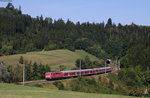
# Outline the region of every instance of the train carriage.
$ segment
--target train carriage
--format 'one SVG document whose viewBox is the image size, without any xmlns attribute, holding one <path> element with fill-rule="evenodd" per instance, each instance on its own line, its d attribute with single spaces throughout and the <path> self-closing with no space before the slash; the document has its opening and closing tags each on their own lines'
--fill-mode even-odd
<svg viewBox="0 0 150 98">
<path fill-rule="evenodd" d="M 50 80 L 55 79 L 59 79 L 71 77 L 83 76 L 88 75 L 101 74 L 101 73 L 110 72 L 112 71 L 112 67 L 102 67 L 104 68 L 99 68 L 89 69 L 75 70 L 67 71 L 53 72 L 49 72 L 45 73 L 45 79 Z"/>
</svg>

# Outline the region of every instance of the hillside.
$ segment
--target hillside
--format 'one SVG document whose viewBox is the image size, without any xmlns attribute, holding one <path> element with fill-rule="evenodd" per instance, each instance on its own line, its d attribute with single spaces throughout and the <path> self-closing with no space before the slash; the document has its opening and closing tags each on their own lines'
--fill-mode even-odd
<svg viewBox="0 0 150 98">
<path fill-rule="evenodd" d="M 125 96 L 131 95 L 129 96 L 133 95 L 133 91 L 135 91 L 134 88 L 129 87 L 122 82 L 124 81 L 119 80 L 118 75 L 115 73 L 109 73 L 111 74 L 96 75 L 98 76 L 90 77 L 79 77 L 78 79 L 70 80 L 65 80 L 58 82 L 46 84 L 41 85 L 41 87 L 53 89 L 65 90 L 69 91 L 73 91 L 89 93 L 107 94 L 120 95 L 127 95 Z M 141 89 L 138 91 L 134 92 L 134 96 L 141 96 L 144 90 L 145 89 Z"/>
<path fill-rule="evenodd" d="M 66 65 L 67 67 L 67 69 L 71 69 L 71 68 L 75 67 L 75 63 L 76 59 L 80 58 L 84 58 L 85 56 L 89 56 L 91 60 L 99 60 L 96 57 L 82 50 L 77 50 L 74 52 L 67 50 L 52 50 L 54 51 L 49 51 L 33 52 L 29 52 L 25 54 L 19 54 L 15 55 L 3 56 L 0 57 L 0 61 L 2 61 L 8 65 L 17 65 L 18 63 L 19 58 L 22 56 L 25 57 L 23 58 L 29 62 L 31 61 L 32 63 L 35 62 L 45 64 L 51 65 L 51 67 L 55 67 L 61 65 Z"/>
<path fill-rule="evenodd" d="M 26 97 L 31 98 L 138 98 L 136 97 L 123 96 L 119 95 L 112 95 L 100 94 L 96 94 L 90 93 L 92 94 L 87 93 L 73 92 L 69 91 L 55 90 L 43 88 L 33 87 L 25 86 L 21 86 L 12 84 L 8 84 L 0 83 L 0 97 L 5 98 L 28 98 Z"/>
</svg>

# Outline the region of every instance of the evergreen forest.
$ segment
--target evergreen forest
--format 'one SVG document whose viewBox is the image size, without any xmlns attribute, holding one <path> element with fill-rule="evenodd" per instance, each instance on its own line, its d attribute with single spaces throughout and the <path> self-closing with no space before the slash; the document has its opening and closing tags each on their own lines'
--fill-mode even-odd
<svg viewBox="0 0 150 98">
<path fill-rule="evenodd" d="M 110 17 L 106 23 L 102 22 L 98 23 L 91 23 L 87 22 L 81 23 L 80 22 L 74 23 L 68 19 L 66 22 L 61 18 L 57 20 L 48 17 L 44 18 L 42 15 L 35 18 L 33 18 L 29 15 L 23 14 L 20 7 L 18 9 L 14 7 L 10 2 L 5 8 L 0 8 L 0 56 L 16 54 L 21 53 L 25 53 L 31 51 L 39 51 L 43 50 L 47 51 L 49 50 L 64 49 L 68 49 L 73 51 L 77 49 L 81 49 L 96 56 L 97 57 L 103 59 L 111 58 L 112 59 L 117 59 L 121 60 L 121 67 L 126 68 L 130 66 L 134 66 L 141 65 L 144 70 L 149 70 L 150 62 L 150 26 L 143 26 L 132 23 L 129 25 L 122 25 L 121 23 L 117 24 L 113 23 L 112 19 Z"/>
</svg>

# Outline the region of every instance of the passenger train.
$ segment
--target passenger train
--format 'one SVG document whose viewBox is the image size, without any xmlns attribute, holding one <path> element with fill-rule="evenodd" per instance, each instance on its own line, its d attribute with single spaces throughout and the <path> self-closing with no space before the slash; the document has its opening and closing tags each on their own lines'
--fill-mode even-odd
<svg viewBox="0 0 150 98">
<path fill-rule="evenodd" d="M 46 72 L 45 75 L 45 79 L 47 80 L 60 79 L 74 77 L 81 76 L 85 76 L 99 74 L 111 72 L 113 71 L 113 68 L 111 67 L 104 67 L 100 68 L 89 69 L 75 70 L 66 71 L 52 72 Z"/>
</svg>

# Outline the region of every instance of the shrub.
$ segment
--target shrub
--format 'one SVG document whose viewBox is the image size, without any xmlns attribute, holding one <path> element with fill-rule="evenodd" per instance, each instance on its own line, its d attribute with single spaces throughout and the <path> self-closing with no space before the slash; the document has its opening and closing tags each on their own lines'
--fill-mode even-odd
<svg viewBox="0 0 150 98">
<path fill-rule="evenodd" d="M 60 82 L 59 81 L 57 82 L 52 83 L 60 90 L 63 90 L 64 89 L 64 85 Z"/>
<path fill-rule="evenodd" d="M 6 66 L 5 67 L 4 63 L 0 62 L 0 81 L 8 82 L 9 73 Z"/>
<path fill-rule="evenodd" d="M 143 94 L 143 90 L 141 89 L 134 89 L 129 92 L 129 96 L 142 96 Z"/>
</svg>

